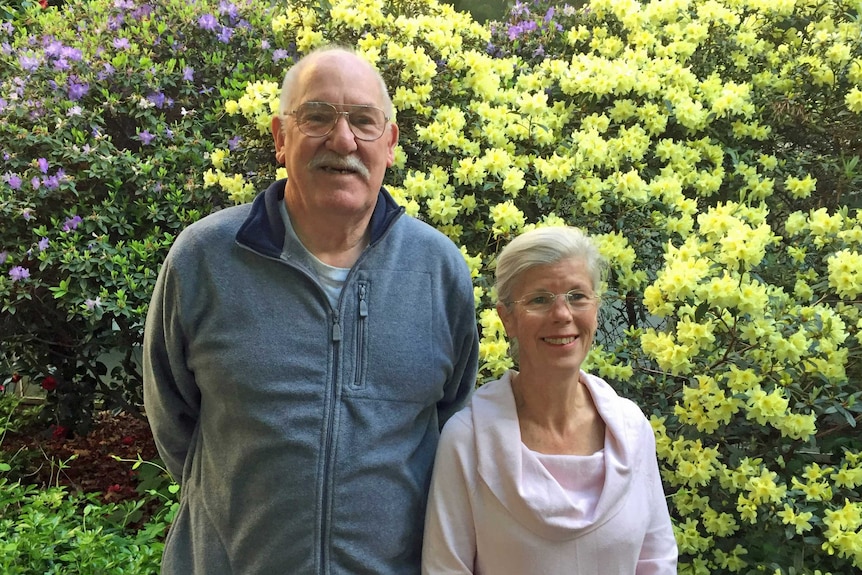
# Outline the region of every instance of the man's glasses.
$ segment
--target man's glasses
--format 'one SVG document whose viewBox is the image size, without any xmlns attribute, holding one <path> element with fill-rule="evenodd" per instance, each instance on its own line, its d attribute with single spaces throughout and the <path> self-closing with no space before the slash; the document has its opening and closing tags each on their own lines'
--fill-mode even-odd
<svg viewBox="0 0 862 575">
<path fill-rule="evenodd" d="M 516 303 L 521 305 L 526 312 L 533 313 L 546 313 L 552 309 L 558 297 L 563 297 L 570 310 L 573 312 L 585 311 L 591 308 L 598 302 L 598 298 L 594 296 L 589 296 L 577 290 L 573 290 L 559 294 L 549 292 L 534 292 L 518 300 L 512 300 L 504 303 L 508 305 Z"/>
<path fill-rule="evenodd" d="M 332 132 L 341 116 L 345 117 L 352 132 L 356 138 L 365 141 L 373 141 L 378 139 L 383 135 L 386 125 L 389 120 L 384 111 L 376 107 L 363 105 L 339 105 L 342 111 L 332 104 L 324 102 L 306 102 L 287 114 L 294 116 L 297 126 L 302 133 L 310 137 L 324 137 Z"/>
</svg>

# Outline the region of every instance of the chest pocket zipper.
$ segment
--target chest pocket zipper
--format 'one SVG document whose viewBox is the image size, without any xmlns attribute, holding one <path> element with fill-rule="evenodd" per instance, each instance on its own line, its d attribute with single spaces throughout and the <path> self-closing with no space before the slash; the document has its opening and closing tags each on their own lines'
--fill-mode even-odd
<svg viewBox="0 0 862 575">
<path fill-rule="evenodd" d="M 355 372 L 355 376 L 353 384 L 353 389 L 363 389 L 366 385 L 366 371 L 368 350 L 367 335 L 367 323 L 369 311 L 367 298 L 368 294 L 368 282 L 358 282 L 358 315 L 356 325 Z"/>
</svg>

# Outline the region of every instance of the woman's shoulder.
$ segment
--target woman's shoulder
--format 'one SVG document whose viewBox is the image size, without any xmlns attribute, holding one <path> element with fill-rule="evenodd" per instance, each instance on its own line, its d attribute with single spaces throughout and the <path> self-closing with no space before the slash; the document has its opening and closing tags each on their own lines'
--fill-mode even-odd
<svg viewBox="0 0 862 575">
<path fill-rule="evenodd" d="M 437 451 L 437 459 L 453 458 L 457 459 L 472 458 L 475 451 L 475 438 L 471 407 L 468 405 L 448 419 L 441 431 Z"/>
<path fill-rule="evenodd" d="M 441 441 L 455 441 L 461 443 L 467 441 L 473 442 L 475 431 L 482 427 L 482 422 L 499 421 L 500 417 L 506 412 L 507 401 L 511 403 L 511 388 L 509 382 L 509 372 L 499 379 L 484 383 L 474 391 L 467 405 L 448 420 L 444 426 L 441 435 Z"/>
<path fill-rule="evenodd" d="M 635 426 L 642 429 L 647 428 L 652 429 L 642 408 L 636 403 L 630 399 L 620 395 L 616 391 L 608 382 L 597 376 L 582 372 L 582 377 L 586 381 L 598 410 L 604 419 L 612 418 L 617 420 L 624 421 L 631 426 Z"/>
</svg>

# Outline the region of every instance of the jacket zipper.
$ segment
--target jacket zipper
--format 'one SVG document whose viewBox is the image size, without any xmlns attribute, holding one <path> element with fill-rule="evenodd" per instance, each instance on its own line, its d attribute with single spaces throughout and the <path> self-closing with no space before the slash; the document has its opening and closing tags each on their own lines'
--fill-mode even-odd
<svg viewBox="0 0 862 575">
<path fill-rule="evenodd" d="M 336 407 L 337 384 L 339 380 L 340 362 L 333 360 L 332 400 L 327 414 L 328 418 L 324 443 L 323 462 L 324 460 L 323 487 L 321 495 L 321 535 L 319 555 L 321 573 L 329 573 L 328 557 L 329 535 L 329 515 L 331 508 L 330 472 L 332 465 L 331 457 L 333 438 L 334 419 Z M 344 287 L 348 286 L 361 261 L 366 258 L 367 251 L 386 237 L 396 220 L 406 211 L 401 207 L 387 219 L 384 232 L 368 246 L 351 268 L 350 272 L 345 280 Z M 333 358 L 338 358 L 338 350 L 342 337 L 340 314 L 341 305 L 344 295 L 343 290 L 337 308 L 332 310 L 333 314 L 331 333 L 331 339 L 334 345 Z M 322 293 L 324 291 L 315 277 L 300 266 L 277 257 L 265 254 L 237 240 L 239 246 L 262 257 L 293 267 L 311 279 Z M 366 296 L 367 282 L 358 282 L 366 288 L 360 290 L 359 312 L 364 333 L 365 318 L 368 314 Z"/>
<path fill-rule="evenodd" d="M 356 368 L 353 389 L 361 389 L 365 384 L 366 355 L 365 342 L 368 307 L 367 298 L 368 282 L 363 281 L 358 283 L 358 315 L 356 335 Z"/>
</svg>

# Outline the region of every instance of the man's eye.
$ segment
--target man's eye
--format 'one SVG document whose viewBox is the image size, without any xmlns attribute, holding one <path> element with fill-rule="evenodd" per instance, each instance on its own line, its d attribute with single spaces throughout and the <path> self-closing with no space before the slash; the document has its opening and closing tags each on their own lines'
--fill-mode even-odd
<svg viewBox="0 0 862 575">
<path fill-rule="evenodd" d="M 331 122 L 332 115 L 324 112 L 310 112 L 305 114 L 302 118 L 303 122 L 309 123 L 324 124 Z"/>
<path fill-rule="evenodd" d="M 357 113 L 355 112 L 350 115 L 351 120 L 354 125 L 375 125 L 376 121 L 373 115 L 364 113 Z"/>
</svg>

